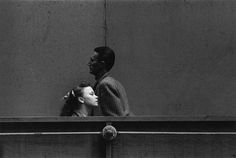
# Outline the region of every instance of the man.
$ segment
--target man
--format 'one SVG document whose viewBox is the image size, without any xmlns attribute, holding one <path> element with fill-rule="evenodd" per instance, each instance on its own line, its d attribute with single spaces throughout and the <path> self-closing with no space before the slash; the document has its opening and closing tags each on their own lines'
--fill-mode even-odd
<svg viewBox="0 0 236 158">
<path fill-rule="evenodd" d="M 99 99 L 99 111 L 101 115 L 108 116 L 128 116 L 130 115 L 130 111 L 127 96 L 124 88 L 121 84 L 120 82 L 119 82 L 109 75 L 109 72 L 113 66 L 115 61 L 115 56 L 114 52 L 111 48 L 103 46 L 102 47 L 98 47 L 94 49 L 94 52 L 93 57 L 92 55 L 88 64 L 90 71 L 91 74 L 95 76 L 96 84 L 95 82 L 94 88 L 95 92 Z"/>
</svg>

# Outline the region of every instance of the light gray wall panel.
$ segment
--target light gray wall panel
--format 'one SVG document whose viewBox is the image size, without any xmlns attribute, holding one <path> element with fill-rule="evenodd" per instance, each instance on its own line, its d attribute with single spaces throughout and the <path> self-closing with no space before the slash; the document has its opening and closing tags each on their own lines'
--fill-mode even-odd
<svg viewBox="0 0 236 158">
<path fill-rule="evenodd" d="M 149 0 L 91 0 L 87 1 L 79 0 L 59 0 L 54 1 L 44 0 L 12 1 L 0 0 L 0 16 L 1 20 L 0 31 L 0 83 L 1 87 L 0 98 L 0 116 L 53 116 L 58 115 L 63 102 L 60 100 L 66 92 L 82 80 L 87 80 L 94 82 L 93 76 L 88 73 L 88 69 L 86 65 L 94 47 L 105 44 L 104 37 L 106 37 L 107 44 L 113 48 L 118 56 L 112 73 L 126 88 L 132 110 L 137 115 L 236 115 L 235 48 L 236 2 L 232 0 Z M 107 27 L 104 27 L 104 13 L 106 13 L 106 19 Z M 103 28 L 107 28 L 106 35 Z M 106 1 L 106 10 L 103 8 Z"/>
<path fill-rule="evenodd" d="M 88 68 L 87 63 L 94 47 L 104 44 L 104 29 L 103 25 L 104 17 L 104 4 L 102 0 L 90 1 L 77 0 L 53 1 L 42 0 L 38 1 L 31 0 L 27 1 L 6 1 L 0 0 L 0 17 L 1 21 L 0 30 L 0 83 L 1 87 L 0 98 L 0 116 L 45 116 L 58 115 L 61 107 L 63 103 L 60 99 L 73 87 L 77 85 L 82 80 L 94 81 L 92 77 L 88 72 Z"/>
<path fill-rule="evenodd" d="M 115 76 L 122 82 L 127 89 L 131 107 L 136 114 L 143 115 L 236 115 L 236 92 L 235 53 L 236 1 L 212 0 L 129 0 L 128 1 L 108 0 L 106 13 L 107 19 L 107 44 L 114 48 L 117 53 L 117 62 L 113 71 Z"/>
</svg>

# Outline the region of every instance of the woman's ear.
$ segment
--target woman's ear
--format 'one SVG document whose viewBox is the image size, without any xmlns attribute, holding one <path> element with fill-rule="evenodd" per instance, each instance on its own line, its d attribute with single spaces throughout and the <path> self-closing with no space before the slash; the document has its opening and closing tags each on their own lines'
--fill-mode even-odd
<svg viewBox="0 0 236 158">
<path fill-rule="evenodd" d="M 78 97 L 78 101 L 82 103 L 84 103 L 84 98 L 82 97 Z"/>
</svg>

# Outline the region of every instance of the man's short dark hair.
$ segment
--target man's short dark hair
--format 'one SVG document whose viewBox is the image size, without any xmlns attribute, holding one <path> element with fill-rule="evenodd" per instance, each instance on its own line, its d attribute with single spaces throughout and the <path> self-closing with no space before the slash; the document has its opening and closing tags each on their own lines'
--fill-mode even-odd
<svg viewBox="0 0 236 158">
<path fill-rule="evenodd" d="M 102 47 L 97 47 L 93 50 L 98 53 L 98 59 L 99 61 L 103 61 L 105 62 L 106 70 L 109 71 L 111 71 L 109 70 L 113 67 L 115 60 L 115 55 L 114 51 L 110 48 L 106 46 L 100 46 Z"/>
</svg>

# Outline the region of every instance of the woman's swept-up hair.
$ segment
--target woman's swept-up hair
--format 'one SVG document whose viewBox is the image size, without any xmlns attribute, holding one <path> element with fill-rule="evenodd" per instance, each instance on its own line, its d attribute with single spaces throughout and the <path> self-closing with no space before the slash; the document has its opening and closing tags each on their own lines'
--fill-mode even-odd
<svg viewBox="0 0 236 158">
<path fill-rule="evenodd" d="M 82 89 L 83 91 L 83 88 L 91 86 L 89 82 L 85 81 L 82 82 L 78 85 L 80 86 L 77 86 L 68 92 L 63 98 L 64 102 L 65 100 L 64 106 L 63 106 L 61 111 L 60 116 L 72 116 L 75 110 L 80 106 L 78 101 L 78 97 L 82 96 L 83 94 Z"/>
</svg>

